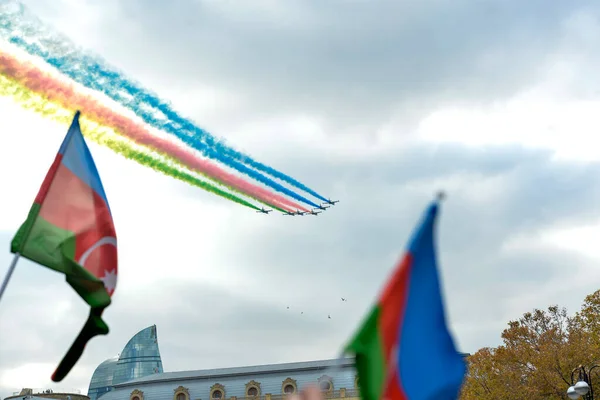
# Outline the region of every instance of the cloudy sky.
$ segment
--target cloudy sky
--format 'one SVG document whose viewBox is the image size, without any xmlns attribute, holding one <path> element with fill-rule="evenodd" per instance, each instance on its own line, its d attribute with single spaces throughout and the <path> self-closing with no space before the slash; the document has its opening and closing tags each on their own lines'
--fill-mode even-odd
<svg viewBox="0 0 600 400">
<path fill-rule="evenodd" d="M 440 261 L 450 323 L 460 350 L 468 352 L 498 344 L 506 322 L 533 308 L 557 303 L 575 311 L 585 295 L 598 288 L 600 250 L 595 246 L 600 230 L 600 151 L 598 144 L 600 97 L 600 3 L 535 0 L 424 0 L 417 2 L 362 0 L 146 1 L 32 0 L 25 3 L 40 17 L 173 102 L 177 109 L 231 144 L 341 202 L 318 217 L 292 218 L 259 214 L 157 174 L 90 143 L 113 211 L 120 244 L 119 282 L 112 306 L 105 312 L 111 335 L 93 339 L 74 371 L 60 384 L 50 385 L 50 375 L 83 324 L 89 310 L 59 274 L 21 260 L 0 306 L 0 398 L 26 387 L 87 390 L 92 371 L 103 360 L 117 354 L 134 333 L 156 323 L 166 371 L 333 358 L 363 316 L 402 251 L 411 229 L 435 191 L 443 187 L 448 193 L 439 225 Z M 20 109 L 8 99 L 0 98 L 0 247 L 0 275 L 10 263 L 9 241 L 24 218 L 67 129 Z"/>
</svg>

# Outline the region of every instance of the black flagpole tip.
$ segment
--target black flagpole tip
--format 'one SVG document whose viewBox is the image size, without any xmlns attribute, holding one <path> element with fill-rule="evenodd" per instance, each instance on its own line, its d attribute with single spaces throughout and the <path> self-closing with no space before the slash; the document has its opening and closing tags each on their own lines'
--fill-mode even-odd
<svg viewBox="0 0 600 400">
<path fill-rule="evenodd" d="M 437 192 L 436 197 L 438 201 L 442 201 L 445 200 L 446 196 L 446 193 L 443 191 L 441 190 Z"/>
</svg>

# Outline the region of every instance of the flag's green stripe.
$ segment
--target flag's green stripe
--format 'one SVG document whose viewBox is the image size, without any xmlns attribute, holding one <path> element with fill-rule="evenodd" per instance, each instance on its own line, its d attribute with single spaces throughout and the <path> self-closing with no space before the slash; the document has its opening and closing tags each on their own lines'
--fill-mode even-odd
<svg viewBox="0 0 600 400">
<path fill-rule="evenodd" d="M 41 205 L 35 202 L 31 207 L 25 222 L 20 226 L 17 232 L 13 238 L 11 244 L 11 252 L 21 254 L 24 246 L 29 235 L 33 227 L 39 213 Z"/>
<path fill-rule="evenodd" d="M 122 155 L 127 158 L 135 161 L 158 172 L 162 173 L 189 184 L 203 189 L 237 203 L 258 211 L 260 208 L 245 200 L 193 176 L 179 169 L 172 166 L 149 154 L 132 148 L 123 142 L 111 141 L 111 143 L 104 142 L 103 144 L 110 148 L 117 153 Z"/>
<path fill-rule="evenodd" d="M 259 212 L 260 208 L 249 202 L 235 195 L 221 189 L 190 174 L 170 165 L 159 158 L 154 156 L 150 153 L 138 150 L 124 142 L 107 138 L 97 138 L 91 135 L 85 134 L 90 130 L 85 130 L 84 134 L 91 137 L 94 141 L 109 148 L 115 152 L 142 165 L 191 185 L 195 186 L 222 197 L 255 210 Z M 255 199 L 268 206 L 283 212 L 283 210 L 271 204 Z M 83 116 L 82 121 L 84 128 L 87 124 L 87 119 Z M 177 162 L 174 158 L 165 156 L 165 159 Z"/>
<path fill-rule="evenodd" d="M 18 252 L 24 257 L 42 265 L 66 275 L 67 281 L 80 296 L 92 307 L 107 307 L 110 303 L 110 297 L 106 291 L 102 282 L 74 260 L 75 250 L 75 236 L 73 232 L 59 228 L 39 216 L 40 204 L 34 203 L 27 219 L 22 225 L 13 239 L 10 250 L 14 253 Z"/>
<path fill-rule="evenodd" d="M 258 211 L 260 208 L 249 202 L 235 195 L 221 189 L 186 172 L 171 165 L 148 152 L 141 151 L 126 143 L 126 142 L 106 137 L 98 137 L 90 133 L 91 129 L 85 129 L 83 132 L 85 136 L 89 137 L 95 142 L 105 146 L 128 159 L 135 161 L 140 164 L 171 177 L 200 188 L 217 195 L 237 203 Z M 269 203 L 264 202 L 259 199 L 254 199 L 261 203 L 283 212 L 285 211 Z M 89 120 L 83 116 L 81 124 L 85 127 L 89 126 Z M 165 160 L 179 163 L 179 161 L 169 156 L 164 156 Z M 235 190 L 245 195 L 245 193 Z"/>
<path fill-rule="evenodd" d="M 31 260 L 55 270 L 66 274 L 68 273 L 63 258 L 63 254 L 73 258 L 75 253 L 74 240 L 74 232 L 62 229 L 50 223 L 43 218 L 39 216 L 40 204 L 34 203 L 27 219 L 17 233 L 11 245 L 13 251 L 17 251 Z"/>
<path fill-rule="evenodd" d="M 82 119 L 83 135 L 93 141 L 111 149 L 115 152 L 140 164 L 153 169 L 166 175 L 200 188 L 222 197 L 258 211 L 260 209 L 253 204 L 241 198 L 193 176 L 174 167 L 147 151 L 138 150 L 124 141 L 115 139 L 104 133 L 106 132 L 115 132 L 108 128 L 89 120 L 84 117 Z M 0 95 L 10 97 L 22 107 L 40 114 L 57 122 L 70 123 L 74 111 L 63 108 L 47 100 L 6 76 L 0 75 Z M 281 212 L 286 211 L 269 203 L 255 199 L 258 201 Z M 166 161 L 180 162 L 171 157 L 165 157 Z M 246 193 L 230 188 L 243 195 L 249 196 Z M 217 181 L 220 185 L 224 183 Z"/>
<path fill-rule="evenodd" d="M 383 341 L 379 329 L 380 308 L 376 305 L 357 333 L 346 348 L 347 351 L 355 354 L 356 360 L 356 368 L 358 376 L 361 395 L 362 400 L 381 400 L 384 388 L 385 378 L 387 374 L 385 359 L 383 352 Z"/>
</svg>

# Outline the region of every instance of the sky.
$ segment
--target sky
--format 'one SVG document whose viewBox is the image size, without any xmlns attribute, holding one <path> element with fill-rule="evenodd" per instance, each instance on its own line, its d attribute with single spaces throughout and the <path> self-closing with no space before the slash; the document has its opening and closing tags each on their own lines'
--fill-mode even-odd
<svg viewBox="0 0 600 400">
<path fill-rule="evenodd" d="M 600 97 L 600 3 L 589 0 L 566 2 L 503 0 L 423 0 L 417 3 L 377 0 L 256 0 L 249 2 L 194 0 L 155 1 L 79 0 L 25 1 L 35 14 L 173 103 L 174 107 L 219 138 L 341 203 L 317 217 L 291 218 L 260 214 L 158 174 L 90 143 L 113 213 L 119 241 L 119 279 L 112 305 L 104 312 L 111 334 L 93 339 L 75 369 L 60 384 L 52 384 L 49 377 L 84 323 L 89 309 L 58 274 L 22 259 L 0 304 L 0 394 L 2 398 L 25 387 L 86 391 L 97 364 L 117 354 L 135 332 L 156 323 L 164 368 L 171 371 L 334 358 L 361 321 L 403 251 L 407 239 L 428 202 L 442 188 L 447 194 L 438 225 L 439 259 L 448 320 L 459 350 L 472 353 L 485 346 L 497 346 L 506 323 L 532 309 L 558 304 L 574 312 L 600 280 L 598 238 L 600 234 L 600 151 L 598 145 Z M 67 129 L 22 109 L 9 99 L 0 98 L 0 247 L 0 275 L 4 275 L 13 256 L 8 251 L 11 238 L 24 219 Z"/>
</svg>

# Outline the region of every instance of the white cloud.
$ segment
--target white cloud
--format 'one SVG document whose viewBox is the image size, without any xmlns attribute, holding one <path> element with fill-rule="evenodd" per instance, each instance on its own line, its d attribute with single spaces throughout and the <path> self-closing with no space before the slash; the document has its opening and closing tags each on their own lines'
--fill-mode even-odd
<svg viewBox="0 0 600 400">
<path fill-rule="evenodd" d="M 546 149 L 552 151 L 557 159 L 580 162 L 600 160 L 599 137 L 600 122 L 597 117 L 600 100 L 600 81 L 586 69 L 591 65 L 599 65 L 600 61 L 590 49 L 596 47 L 600 42 L 596 33 L 600 30 L 599 20 L 592 11 L 583 9 L 567 16 L 562 25 L 563 34 L 562 39 L 553 50 L 538 66 L 539 76 L 514 97 L 496 101 L 491 104 L 468 104 L 447 106 L 434 111 L 420 122 L 417 132 L 422 139 L 435 143 L 459 143 L 470 146 L 489 146 L 518 145 L 534 149 Z"/>
<path fill-rule="evenodd" d="M 600 128 L 600 122 L 597 117 L 597 111 L 600 106 L 600 100 L 584 100 L 557 98 L 547 91 L 535 90 L 505 102 L 491 106 L 452 108 L 436 111 L 422 121 L 418 131 L 423 139 L 437 143 L 442 142 L 459 143 L 472 146 L 497 146 L 514 144 L 534 149 L 547 149 L 552 151 L 558 159 L 573 161 L 600 161 L 600 139 L 596 133 Z"/>
<path fill-rule="evenodd" d="M 596 259 L 600 259 L 600 249 L 597 245 L 597 238 L 600 237 L 600 221 L 595 224 L 550 230 L 544 233 L 541 240 L 551 245 Z"/>
<path fill-rule="evenodd" d="M 597 238 L 600 233 L 600 222 L 581 224 L 566 223 L 562 222 L 553 226 L 548 226 L 541 229 L 526 231 L 513 236 L 502 245 L 502 253 L 506 255 L 527 254 L 547 254 L 551 256 L 552 254 L 563 253 L 567 257 L 562 272 L 548 280 L 542 285 L 537 285 L 533 291 L 524 291 L 513 297 L 506 300 L 507 306 L 511 311 L 511 318 L 515 318 L 525 310 L 524 304 L 531 308 L 535 307 L 543 308 L 549 305 L 558 303 L 564 305 L 563 301 L 557 301 L 574 295 L 578 298 L 596 290 L 597 283 L 600 279 L 600 270 L 597 266 L 597 262 L 600 257 L 600 251 L 597 246 Z M 571 311 L 575 311 L 575 307 L 571 306 Z M 518 280 L 514 284 L 519 285 Z"/>
<path fill-rule="evenodd" d="M 46 363 L 31 363 L 9 370 L 2 371 L 0 378 L 0 385 L 11 387 L 29 387 L 33 385 L 35 387 L 44 387 L 48 382 L 48 371 L 52 371 L 53 365 Z"/>
</svg>

